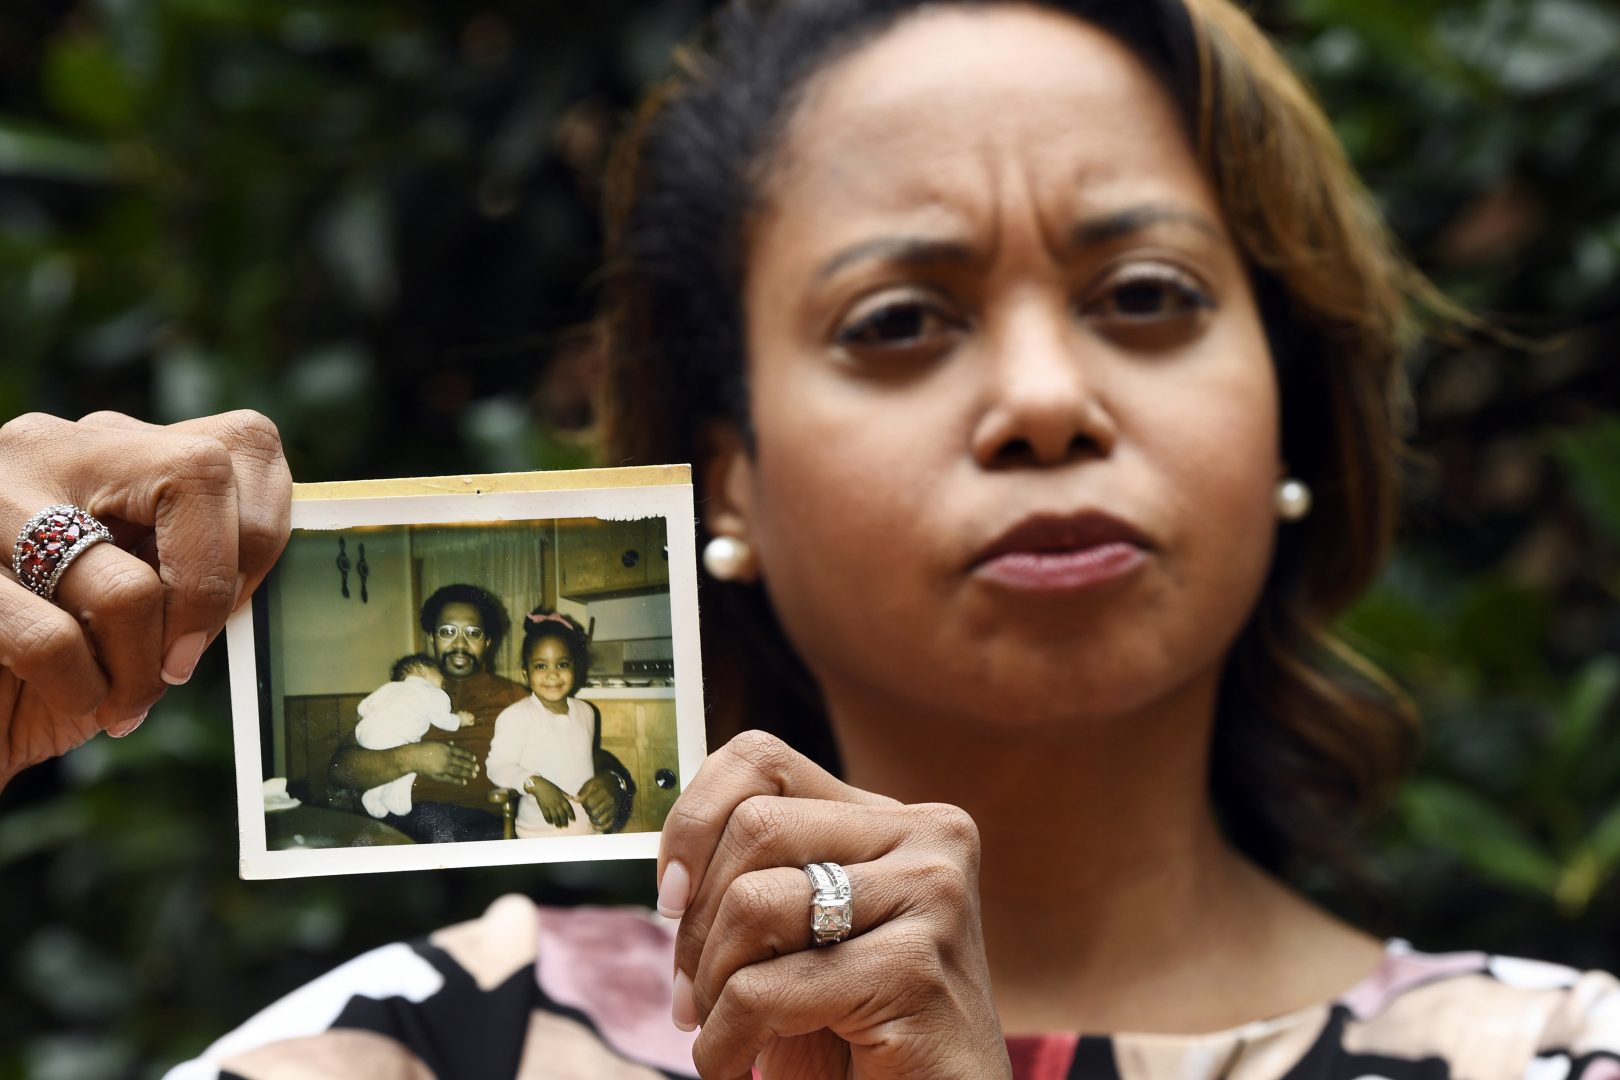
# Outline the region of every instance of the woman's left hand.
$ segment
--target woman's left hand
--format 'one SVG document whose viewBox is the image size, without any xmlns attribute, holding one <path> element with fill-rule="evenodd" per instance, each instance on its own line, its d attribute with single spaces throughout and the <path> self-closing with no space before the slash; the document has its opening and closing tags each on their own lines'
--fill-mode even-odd
<svg viewBox="0 0 1620 1080">
<path fill-rule="evenodd" d="M 667 816 L 659 864 L 660 908 L 668 914 L 684 909 L 676 945 L 676 1017 L 702 1025 L 693 1059 L 706 1080 L 746 1077 L 756 1062 L 767 1079 L 1010 1077 L 1008 1056 L 991 991 L 978 909 L 978 831 L 965 811 L 941 804 L 908 805 L 845 785 L 770 735 L 748 731 L 711 755 Z M 851 882 L 853 926 L 847 941 L 812 949 L 809 915 L 812 886 L 802 866 L 820 860 L 841 863 Z"/>
<path fill-rule="evenodd" d="M 66 752 L 101 730 L 123 736 L 136 728 L 169 687 L 189 681 L 204 649 L 270 570 L 288 540 L 291 480 L 275 424 L 255 412 L 235 412 L 161 427 L 119 414 L 96 413 L 75 422 L 35 413 L 0 423 L 0 543 L 7 544 L 43 508 L 70 504 L 102 519 L 114 542 L 92 544 L 62 572 L 59 590 L 41 596 L 18 582 L 9 545 L 0 555 L 0 788 L 21 769 Z"/>
</svg>

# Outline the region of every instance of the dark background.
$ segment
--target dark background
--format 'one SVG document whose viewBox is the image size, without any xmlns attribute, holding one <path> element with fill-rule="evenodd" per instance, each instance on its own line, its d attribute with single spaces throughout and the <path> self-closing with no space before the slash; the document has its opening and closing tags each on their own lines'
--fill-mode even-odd
<svg viewBox="0 0 1620 1080">
<path fill-rule="evenodd" d="M 277 420 L 300 481 L 585 464 L 597 360 L 580 328 L 592 311 L 600 238 L 595 212 L 606 147 L 629 107 L 706 5 L 697 0 L 574 4 L 399 0 L 146 0 L 67 3 L 10 0 L 0 25 L 0 420 L 33 409 L 71 416 L 110 407 L 162 422 L 247 405 Z M 1370 838 L 1370 859 L 1388 883 L 1384 926 L 1430 949 L 1470 946 L 1620 969 L 1620 374 L 1620 8 L 1598 0 L 1266 0 L 1257 13 L 1317 86 L 1342 136 L 1408 248 L 1455 298 L 1542 343 L 1518 352 L 1487 341 L 1428 346 L 1412 361 L 1423 465 L 1413 472 L 1408 538 L 1384 583 L 1345 625 L 1423 705 L 1430 735 L 1421 772 Z M 191 685 L 170 695 L 134 738 L 97 741 L 15 780 L 0 801 L 0 1077 L 95 1078 L 147 1074 L 191 1052 L 275 997 L 361 949 L 473 915 L 493 896 L 515 888 L 552 902 L 651 900 L 651 864 L 603 864 L 256 883 L 238 881 L 224 651 L 214 650 Z"/>
</svg>

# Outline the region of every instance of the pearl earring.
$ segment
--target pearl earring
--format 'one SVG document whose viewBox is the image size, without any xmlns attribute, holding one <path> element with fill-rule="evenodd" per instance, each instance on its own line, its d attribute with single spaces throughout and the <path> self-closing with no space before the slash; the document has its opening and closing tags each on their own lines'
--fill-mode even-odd
<svg viewBox="0 0 1620 1080">
<path fill-rule="evenodd" d="M 753 551 L 747 542 L 736 537 L 721 535 L 709 540 L 703 549 L 703 564 L 709 574 L 718 580 L 732 582 L 751 582 L 757 577 L 757 571 Z"/>
<path fill-rule="evenodd" d="M 1298 522 L 1307 516 L 1310 511 L 1312 503 L 1312 494 L 1308 485 L 1302 481 L 1294 478 L 1285 478 L 1278 483 L 1274 496 L 1274 505 L 1280 519 L 1287 522 Z"/>
</svg>

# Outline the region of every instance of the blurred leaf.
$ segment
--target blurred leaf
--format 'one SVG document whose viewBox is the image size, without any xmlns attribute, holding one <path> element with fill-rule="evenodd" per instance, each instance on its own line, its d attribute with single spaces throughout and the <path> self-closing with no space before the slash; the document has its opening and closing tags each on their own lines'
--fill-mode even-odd
<svg viewBox="0 0 1620 1080">
<path fill-rule="evenodd" d="M 375 310 L 383 307 L 393 299 L 395 290 L 387 204 L 379 190 L 374 187 L 347 192 L 329 210 L 320 230 L 321 246 L 338 279 L 364 307 Z"/>
<path fill-rule="evenodd" d="M 1577 494 L 1597 525 L 1603 528 L 1612 541 L 1620 542 L 1620 416 L 1610 416 L 1579 429 L 1557 433 L 1553 438 L 1553 448 L 1569 471 Z"/>
<path fill-rule="evenodd" d="M 1536 844 L 1518 824 L 1490 802 L 1462 786 L 1439 779 L 1424 779 L 1411 782 L 1401 797 L 1402 816 L 1416 837 L 1454 855 L 1482 877 L 1523 891 L 1550 896 L 1559 882 L 1560 869 L 1556 861 Z"/>
<path fill-rule="evenodd" d="M 76 353 L 88 367 L 105 370 L 137 362 L 145 356 L 155 334 L 165 322 L 165 313 L 156 305 L 144 299 L 129 308 L 84 330 L 76 343 Z"/>
<path fill-rule="evenodd" d="M 127 1039 L 112 1035 L 56 1035 L 31 1039 L 24 1048 L 25 1074 L 30 1080 L 112 1080 L 129 1075 L 129 1071 L 136 1061 L 136 1054 Z"/>
<path fill-rule="evenodd" d="M 182 346 L 161 351 L 154 360 L 155 372 L 153 399 L 161 422 L 170 423 L 219 412 L 223 404 L 223 376 L 229 365 L 225 358 L 208 354 L 191 346 Z"/>
<path fill-rule="evenodd" d="M 135 100 L 116 59 L 102 37 L 81 34 L 59 38 L 53 42 L 46 57 L 43 74 L 46 93 L 51 103 L 63 117 L 104 133 L 115 134 L 130 131 L 136 120 Z"/>
<path fill-rule="evenodd" d="M 1591 746 L 1602 722 L 1614 704 L 1620 687 L 1620 657 L 1608 655 L 1594 659 L 1577 674 L 1563 702 L 1552 746 L 1553 757 L 1564 766 L 1573 765 L 1585 750 Z"/>
<path fill-rule="evenodd" d="M 1586 909 L 1594 897 L 1615 875 L 1615 871 L 1620 862 L 1620 804 L 1617 804 L 1595 824 L 1583 842 L 1568 861 L 1555 891 L 1557 902 L 1566 915 L 1578 915 Z"/>
<path fill-rule="evenodd" d="M 1544 93 L 1575 83 L 1592 73 L 1613 68 L 1620 51 L 1620 13 L 1587 0 L 1543 0 L 1529 5 L 1511 0 L 1490 0 L 1480 5 L 1457 13 L 1437 24 L 1442 36 L 1455 52 L 1473 64 L 1486 70 L 1504 87 L 1522 94 Z"/>
<path fill-rule="evenodd" d="M 365 393 L 370 383 L 369 367 L 364 350 L 352 342 L 331 346 L 309 353 L 296 364 L 289 375 L 288 389 L 294 401 L 310 409 L 327 410 L 350 405 Z"/>
<path fill-rule="evenodd" d="M 1617 803 L 1603 816 L 1597 822 L 1589 834 L 1586 845 L 1604 868 L 1610 870 L 1620 864 L 1620 803 Z"/>
<path fill-rule="evenodd" d="M 114 1012 L 128 1001 L 131 991 L 128 977 L 115 960 L 96 949 L 78 935 L 64 928 L 50 927 L 41 931 L 23 943 L 17 966 L 21 985 L 38 997 L 50 1003 L 55 1010 L 80 1022 L 96 1020 Z"/>
<path fill-rule="evenodd" d="M 1546 673 L 1541 651 L 1545 640 L 1550 601 L 1544 593 L 1495 577 L 1487 577 L 1469 584 L 1457 613 L 1456 638 L 1462 653 L 1497 684 L 1513 680 L 1523 680 L 1532 685 L 1539 683 Z"/>
<path fill-rule="evenodd" d="M 24 126 L 17 122 L 0 118 L 0 175 L 48 180 L 87 182 L 104 182 L 113 176 L 112 157 L 106 146 L 44 130 Z"/>
<path fill-rule="evenodd" d="M 91 818 L 84 806 L 70 799 L 63 798 L 51 802 L 15 810 L 0 817 L 0 868 L 39 852 L 57 848 L 88 833 L 91 827 Z"/>
<path fill-rule="evenodd" d="M 501 396 L 474 403 L 465 413 L 463 434 L 476 448 L 478 468 L 489 471 L 520 471 L 534 468 L 532 427 L 528 409 L 517 399 Z"/>
<path fill-rule="evenodd" d="M 1360 647 L 1367 649 L 1382 663 L 1396 665 L 1406 672 L 1421 670 L 1424 665 L 1438 662 L 1448 653 L 1449 629 L 1442 623 L 1439 611 L 1401 593 L 1393 583 L 1386 581 L 1373 589 L 1344 617 L 1343 626 Z"/>
</svg>

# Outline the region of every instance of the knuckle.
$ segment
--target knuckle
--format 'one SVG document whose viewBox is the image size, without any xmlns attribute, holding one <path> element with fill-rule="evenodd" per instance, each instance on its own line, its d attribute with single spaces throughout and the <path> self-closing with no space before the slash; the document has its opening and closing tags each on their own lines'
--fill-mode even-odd
<svg viewBox="0 0 1620 1080">
<path fill-rule="evenodd" d="M 721 996 L 729 999 L 729 1003 L 735 1013 L 746 1022 L 757 1022 L 759 1018 L 773 1014 L 784 996 L 780 977 L 774 973 L 756 966 L 736 971 L 727 981 Z"/>
<path fill-rule="evenodd" d="M 946 842 L 962 852 L 969 853 L 976 859 L 980 846 L 980 836 L 978 828 L 971 815 L 959 807 L 943 803 L 922 804 L 916 809 L 930 821 L 937 834 Z"/>
<path fill-rule="evenodd" d="M 126 414 L 110 410 L 97 410 L 81 416 L 78 423 L 91 426 L 110 426 L 123 427 L 141 423 Z"/>
<path fill-rule="evenodd" d="M 221 489 L 234 481 L 234 473 L 230 452 L 222 442 L 217 439 L 201 435 L 179 435 L 171 451 L 175 470 L 181 477 L 207 489 Z"/>
<path fill-rule="evenodd" d="M 35 412 L 17 416 L 0 425 L 0 436 L 7 441 L 15 441 L 22 444 L 29 445 L 53 438 L 69 422 L 47 414 Z"/>
<path fill-rule="evenodd" d="M 15 654 L 5 666 L 15 666 L 27 670 L 39 667 L 58 668 L 67 666 L 84 646 L 83 636 L 76 624 L 65 615 L 54 609 L 44 616 L 24 625 L 16 634 L 11 649 L 5 650 Z"/>
<path fill-rule="evenodd" d="M 745 800 L 734 810 L 727 829 L 728 841 L 743 851 L 768 851 L 779 845 L 789 828 L 787 817 L 779 800 L 755 795 Z"/>
<path fill-rule="evenodd" d="M 918 893 L 929 898 L 932 907 L 949 911 L 965 911 L 975 900 L 976 891 L 971 873 L 961 862 L 941 856 L 924 858 L 913 870 L 913 875 L 919 886 Z"/>
<path fill-rule="evenodd" d="M 218 417 L 219 439 L 239 452 L 265 462 L 280 461 L 283 457 L 282 442 L 278 427 L 270 418 L 254 410 L 237 410 Z"/>
<path fill-rule="evenodd" d="M 761 874 L 747 874 L 733 880 L 728 886 L 720 906 L 720 919 L 728 926 L 747 933 L 748 937 L 758 937 L 760 932 L 772 927 L 772 914 L 780 899 L 780 889 Z"/>
<path fill-rule="evenodd" d="M 699 835 L 708 828 L 713 820 L 712 808 L 695 800 L 689 793 L 684 793 L 672 806 L 665 818 L 664 832 L 671 837 L 679 837 L 689 835 Z"/>
<path fill-rule="evenodd" d="M 235 582 L 220 573 L 209 573 L 201 576 L 191 583 L 188 591 L 189 595 L 181 599 L 204 608 L 217 609 L 223 612 L 235 597 Z"/>
<path fill-rule="evenodd" d="M 159 612 L 163 593 L 162 586 L 155 572 L 144 564 L 126 559 L 105 570 L 96 582 L 99 601 L 98 606 L 110 613 L 121 622 L 133 621 Z"/>
<path fill-rule="evenodd" d="M 758 772 L 779 773 L 793 755 L 793 751 L 778 738 L 763 731 L 747 730 L 733 737 L 724 748 L 725 754 L 744 767 Z"/>
<path fill-rule="evenodd" d="M 727 1078 L 739 1075 L 754 1075 L 751 1062 L 746 1059 L 736 1037 L 742 1033 L 752 1037 L 753 1032 L 738 1032 L 727 1017 L 717 1021 L 713 1016 L 701 1029 L 692 1046 L 692 1061 L 699 1077 L 709 1080 L 713 1078 Z M 724 1005 L 716 1005 L 717 1012 L 723 1009 Z"/>
<path fill-rule="evenodd" d="M 926 998 L 947 982 L 946 968 L 937 937 L 917 920 L 902 920 L 898 925 L 892 924 L 885 943 L 886 963 L 890 970 L 905 973 L 905 977 L 899 980 L 898 991 Z"/>
<path fill-rule="evenodd" d="M 203 435 L 174 433 L 166 436 L 159 452 L 158 476 L 154 480 L 152 491 L 160 502 L 168 502 L 178 499 L 221 499 L 235 492 L 235 478 L 231 457 L 224 445 L 217 440 Z"/>
<path fill-rule="evenodd" d="M 266 563 L 270 562 L 281 549 L 290 533 L 288 519 L 279 504 L 274 508 L 256 503 L 243 503 L 240 508 L 240 550 L 244 559 L 252 559 Z"/>
</svg>

